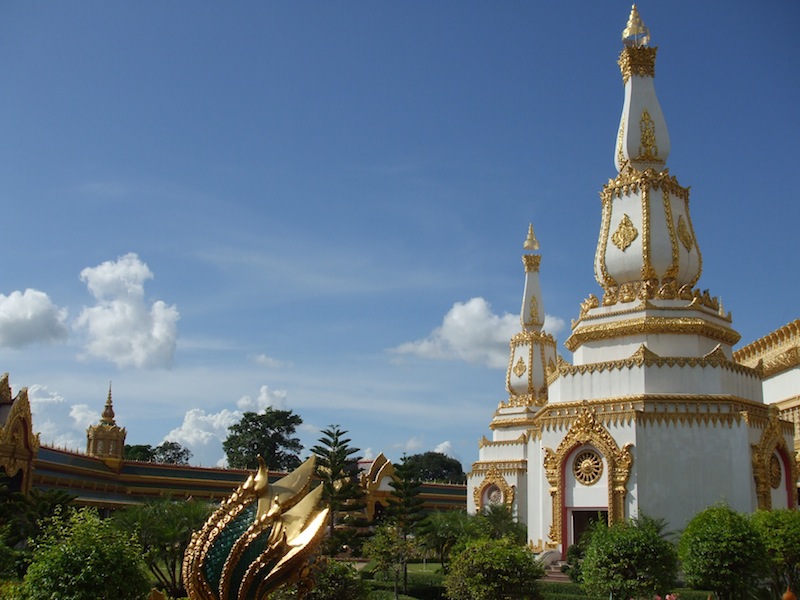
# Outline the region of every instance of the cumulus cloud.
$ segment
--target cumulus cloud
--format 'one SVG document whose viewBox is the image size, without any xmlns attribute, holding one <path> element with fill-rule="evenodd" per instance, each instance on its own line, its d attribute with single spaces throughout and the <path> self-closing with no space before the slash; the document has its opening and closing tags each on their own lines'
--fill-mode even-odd
<svg viewBox="0 0 800 600">
<path fill-rule="evenodd" d="M 242 412 L 225 409 L 216 413 L 206 413 L 203 409 L 196 408 L 190 410 L 185 414 L 183 423 L 165 436 L 164 440 L 177 442 L 191 450 L 194 462 L 207 465 L 214 464 L 218 466 L 226 466 L 225 458 L 220 458 L 223 452 L 221 445 L 228 435 L 228 428 L 239 421 L 242 416 Z"/>
<path fill-rule="evenodd" d="M 444 441 L 436 446 L 433 451 L 439 453 L 443 454 L 452 458 L 453 456 L 453 447 L 451 441 Z"/>
<path fill-rule="evenodd" d="M 28 398 L 31 405 L 32 412 L 46 405 L 55 404 L 60 404 L 64 402 L 64 398 L 58 392 L 49 390 L 48 387 L 38 384 L 33 384 L 28 389 Z"/>
<path fill-rule="evenodd" d="M 101 417 L 100 413 L 90 407 L 86 404 L 77 404 L 71 406 L 69 414 L 73 421 L 75 427 L 84 430 L 90 425 L 98 423 Z"/>
<path fill-rule="evenodd" d="M 248 395 L 241 397 L 237 402 L 237 407 L 243 411 L 259 412 L 264 410 L 269 407 L 278 410 L 285 410 L 287 401 L 287 392 L 283 390 L 270 390 L 267 385 L 261 385 L 258 397 L 255 399 Z"/>
<path fill-rule="evenodd" d="M 431 332 L 427 337 L 420 340 L 405 343 L 390 350 L 397 354 L 410 354 L 425 358 L 462 360 L 472 364 L 480 364 L 495 368 L 506 368 L 508 361 L 509 339 L 520 330 L 519 316 L 508 313 L 497 315 L 492 312 L 490 304 L 483 298 L 477 297 L 465 302 L 456 302 L 444 317 L 442 324 Z M 552 333 L 557 333 L 564 324 L 563 320 L 546 315 L 544 329 Z"/>
<path fill-rule="evenodd" d="M 166 367 L 171 365 L 176 344 L 179 314 L 175 305 L 169 306 L 160 300 L 154 302 L 148 308 L 144 295 L 144 282 L 154 277 L 147 265 L 141 261 L 135 253 L 130 253 L 112 261 L 106 261 L 96 267 L 86 268 L 81 271 L 80 277 L 96 300 L 95 306 L 84 308 L 76 321 L 76 327 L 87 332 L 88 337 L 86 349 L 90 355 L 114 362 L 119 366 L 152 367 Z"/>
<path fill-rule="evenodd" d="M 24 292 L 14 291 L 7 296 L 0 294 L 0 346 L 18 348 L 35 343 L 65 340 L 69 332 L 66 325 L 67 311 L 55 305 L 45 292 L 27 288 Z"/>
</svg>

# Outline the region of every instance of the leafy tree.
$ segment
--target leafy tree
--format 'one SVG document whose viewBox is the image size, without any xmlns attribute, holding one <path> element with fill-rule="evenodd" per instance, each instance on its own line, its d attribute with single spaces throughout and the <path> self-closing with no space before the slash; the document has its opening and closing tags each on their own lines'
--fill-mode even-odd
<svg viewBox="0 0 800 600">
<path fill-rule="evenodd" d="M 445 585 L 448 597 L 454 600 L 477 600 L 538 599 L 542 596 L 536 581 L 544 575 L 544 570 L 527 547 L 518 545 L 506 538 L 496 539 L 484 539 L 473 541 L 460 553 L 453 558 L 449 572 L 445 578 Z"/>
<path fill-rule="evenodd" d="M 333 556 L 342 551 L 345 545 L 356 546 L 356 552 L 360 549 L 357 527 L 366 527 L 364 512 L 365 507 L 364 492 L 358 480 L 358 449 L 350 446 L 351 439 L 344 437 L 348 432 L 340 429 L 338 425 L 332 425 L 322 431 L 323 435 L 312 451 L 316 456 L 316 471 L 323 487 L 323 498 L 330 508 L 329 519 L 329 536 L 324 547 L 327 554 Z"/>
<path fill-rule="evenodd" d="M 161 464 L 166 464 L 187 465 L 192 456 L 192 452 L 177 442 L 166 441 L 154 448 L 149 445 L 124 445 L 123 456 L 125 460 L 130 460 Z"/>
<path fill-rule="evenodd" d="M 764 545 L 754 526 L 742 515 L 722 503 L 701 511 L 688 523 L 680 539 L 678 551 L 687 582 L 691 587 L 715 591 L 719 600 L 730 600 L 747 597 L 748 591 L 756 589 L 767 569 L 764 559 L 765 551 Z"/>
<path fill-rule="evenodd" d="M 463 470 L 461 463 L 457 460 L 439 452 L 428 451 L 424 453 L 411 455 L 406 458 L 406 462 L 408 467 L 420 481 L 433 482 L 458 483 L 466 483 L 466 476 Z"/>
<path fill-rule="evenodd" d="M 125 444 L 123 451 L 123 458 L 127 460 L 143 462 L 154 462 L 153 458 L 154 450 L 151 445 L 131 445 Z"/>
<path fill-rule="evenodd" d="M 394 525 L 382 524 L 375 530 L 374 534 L 364 545 L 364 551 L 367 556 L 376 563 L 376 569 L 392 579 L 394 583 L 394 590 L 395 598 L 399 599 L 399 582 L 401 574 L 407 578 L 407 565 L 417 554 L 419 550 L 418 544 L 414 538 L 402 535 Z"/>
<path fill-rule="evenodd" d="M 142 558 L 155 579 L 159 587 L 173 597 L 181 597 L 186 595 L 181 576 L 181 569 L 184 553 L 191 539 L 192 533 L 200 528 L 212 513 L 213 506 L 207 502 L 196 500 L 183 500 L 159 499 L 145 504 L 130 506 L 114 515 L 114 523 L 118 529 L 135 535 L 142 550 Z"/>
<path fill-rule="evenodd" d="M 765 546 L 769 559 L 772 583 L 772 592 L 774 596 L 779 596 L 787 588 L 796 591 L 800 590 L 800 514 L 797 510 L 781 509 L 767 511 L 759 511 L 752 516 L 752 524 L 759 533 Z"/>
<path fill-rule="evenodd" d="M 58 512 L 34 548 L 33 559 L 24 579 L 24 587 L 28 600 L 95 600 L 99 598 L 112 598 L 122 600 L 139 600 L 146 596 L 150 581 L 140 563 L 140 547 L 132 538 L 112 527 L 111 522 L 101 520 L 95 510 L 84 508 L 65 518 Z"/>
<path fill-rule="evenodd" d="M 302 418 L 289 410 L 279 410 L 268 407 L 264 413 L 245 412 L 239 422 L 229 427 L 229 435 L 222 444 L 230 467 L 255 470 L 258 466 L 258 457 L 262 455 L 269 470 L 290 471 L 300 466 L 299 453 L 304 449 L 298 438 L 294 437 L 297 427 L 302 424 Z"/>
<path fill-rule="evenodd" d="M 436 553 L 442 568 L 443 572 L 447 573 L 447 564 L 451 551 L 457 542 L 466 535 L 471 518 L 466 512 L 458 510 L 449 511 L 436 511 L 427 515 L 418 528 L 418 533 L 422 543 L 426 548 Z"/>
<path fill-rule="evenodd" d="M 154 449 L 152 462 L 163 464 L 187 465 L 192 456 L 192 452 L 177 442 L 165 441 Z"/>
<path fill-rule="evenodd" d="M 664 537 L 665 521 L 641 515 L 627 522 L 619 523 L 608 526 L 602 521 L 592 528 L 581 567 L 584 586 L 591 595 L 609 595 L 620 598 L 649 598 L 659 594 L 664 596 L 675 583 L 677 575 L 677 552 L 673 544 Z"/>
<path fill-rule="evenodd" d="M 470 516 L 465 524 L 464 533 L 456 542 L 451 550 L 451 554 L 457 554 L 464 550 L 469 543 L 482 539 L 507 539 L 516 545 L 525 545 L 527 538 L 527 530 L 525 526 L 515 520 L 511 508 L 504 504 L 490 506 L 482 513 Z"/>
<path fill-rule="evenodd" d="M 7 538 L 9 545 L 17 546 L 29 539 L 36 539 L 40 536 L 42 529 L 59 509 L 62 510 L 72 503 L 76 496 L 65 491 L 56 489 L 44 490 L 33 488 L 29 493 L 13 492 L 4 497 L 0 510 L 0 520 L 8 525 Z"/>
</svg>

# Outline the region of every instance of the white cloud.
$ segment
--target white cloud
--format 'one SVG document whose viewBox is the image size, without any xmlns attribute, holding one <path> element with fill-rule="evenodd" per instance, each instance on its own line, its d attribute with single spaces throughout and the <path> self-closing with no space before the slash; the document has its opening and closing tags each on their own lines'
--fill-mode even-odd
<svg viewBox="0 0 800 600">
<path fill-rule="evenodd" d="M 67 339 L 68 331 L 66 324 L 67 310 L 55 306 L 46 293 L 33 289 L 27 289 L 23 292 L 13 291 L 7 296 L 0 294 L 0 346 L 18 348 L 31 344 L 41 342 L 51 342 Z"/>
<path fill-rule="evenodd" d="M 269 407 L 278 410 L 286 410 L 287 398 L 287 392 L 284 390 L 271 391 L 267 385 L 261 385 L 258 397 L 254 400 L 251 396 L 247 395 L 240 398 L 237 402 L 237 407 L 243 411 L 261 412 Z"/>
<path fill-rule="evenodd" d="M 80 429 L 84 430 L 89 427 L 89 425 L 97 424 L 101 417 L 100 413 L 95 410 L 90 408 L 87 404 L 76 404 L 71 406 L 69 416 L 73 419 L 74 427 Z"/>
<path fill-rule="evenodd" d="M 77 433 L 60 431 L 59 427 L 53 420 L 35 420 L 36 425 L 35 429 L 40 435 L 40 439 L 41 443 L 58 448 L 65 448 L 71 450 L 84 451 L 86 446 L 86 437 L 80 438 Z"/>
<path fill-rule="evenodd" d="M 410 454 L 418 452 L 424 445 L 424 438 L 420 436 L 413 436 L 406 441 L 399 443 L 395 444 L 391 447 L 401 450 L 403 453 Z"/>
<path fill-rule="evenodd" d="M 242 416 L 242 412 L 224 409 L 217 413 L 206 413 L 203 409 L 195 408 L 186 412 L 183 423 L 165 436 L 163 440 L 177 442 L 191 451 L 193 455 L 192 464 L 219 465 L 223 451 L 221 445 L 228 435 L 228 428 L 239 421 Z"/>
<path fill-rule="evenodd" d="M 290 365 L 285 362 L 268 356 L 264 354 L 258 354 L 254 359 L 256 364 L 270 368 L 282 368 Z"/>
<path fill-rule="evenodd" d="M 64 402 L 64 398 L 57 392 L 52 392 L 48 390 L 47 386 L 37 384 L 33 384 L 28 389 L 28 398 L 30 402 L 32 412 L 33 412 L 42 405 L 55 404 L 59 404 Z"/>
<path fill-rule="evenodd" d="M 518 315 L 506 313 L 501 316 L 492 313 L 490 304 L 484 298 L 476 297 L 464 303 L 456 302 L 444 317 L 441 325 L 432 331 L 430 335 L 420 340 L 405 343 L 390 350 L 397 354 L 411 354 L 425 358 L 462 360 L 472 364 L 480 364 L 495 368 L 504 368 L 508 365 L 509 345 L 510 338 L 521 329 Z M 553 334 L 564 327 L 564 321 L 546 314 L 544 329 Z"/>
<path fill-rule="evenodd" d="M 76 322 L 76 327 L 88 331 L 87 351 L 90 355 L 114 362 L 119 366 L 152 367 L 166 367 L 171 365 L 176 344 L 179 314 L 175 306 L 168 306 L 162 301 L 156 301 L 148 308 L 144 298 L 144 282 L 154 276 L 145 263 L 141 262 L 135 253 L 130 253 L 114 261 L 107 261 L 96 267 L 82 269 L 80 276 L 97 302 L 94 307 L 84 307 Z"/>
<path fill-rule="evenodd" d="M 449 457 L 453 457 L 453 447 L 451 441 L 444 441 L 436 446 L 433 451 L 439 453 L 443 454 Z"/>
</svg>

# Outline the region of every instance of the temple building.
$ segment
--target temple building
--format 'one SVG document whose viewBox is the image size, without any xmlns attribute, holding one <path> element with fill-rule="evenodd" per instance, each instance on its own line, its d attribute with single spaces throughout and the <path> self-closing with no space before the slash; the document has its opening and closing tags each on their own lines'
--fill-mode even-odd
<svg viewBox="0 0 800 600">
<path fill-rule="evenodd" d="M 572 354 L 571 362 L 557 354 L 555 339 L 542 329 L 544 312 L 539 277 L 541 258 L 532 226 L 523 247 L 524 287 L 519 332 L 511 339 L 506 384 L 508 398 L 497 406 L 490 424 L 492 436 L 479 442 L 479 458 L 469 474 L 467 500 L 470 513 L 504 502 L 527 527 L 529 540 L 534 549 L 563 555 L 598 514 L 615 523 L 641 514 L 665 519 L 672 530 L 681 529 L 699 510 L 722 501 L 741 512 L 797 506 L 797 469 L 794 426 L 800 413 L 799 321 L 735 352 L 731 349 L 740 339 L 729 314 L 716 297 L 696 287 L 702 272 L 702 256 L 689 211 L 689 193 L 667 169 L 671 141 L 654 86 L 656 47 L 649 47 L 649 34 L 634 5 L 625 29 L 619 63 L 626 91 L 613 153 L 616 174 L 601 190 L 601 223 L 593 266 L 602 297 L 591 294 L 581 305 L 564 345 Z"/>
</svg>

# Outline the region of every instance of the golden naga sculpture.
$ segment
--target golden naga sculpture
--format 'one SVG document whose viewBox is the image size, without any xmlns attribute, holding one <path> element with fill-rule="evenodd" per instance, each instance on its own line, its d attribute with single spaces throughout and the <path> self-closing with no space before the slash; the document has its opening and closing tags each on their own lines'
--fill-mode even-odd
<svg viewBox="0 0 800 600">
<path fill-rule="evenodd" d="M 191 600 L 230 600 L 261 599 L 282 586 L 297 583 L 302 590 L 310 586 L 311 572 L 317 550 L 323 537 L 329 509 L 320 507 L 322 485 L 308 492 L 314 471 L 313 455 L 298 468 L 272 485 L 268 484 L 268 471 L 261 457 L 257 473 L 249 477 L 212 515 L 201 529 L 194 534 L 185 554 L 182 572 L 184 584 Z"/>
</svg>

